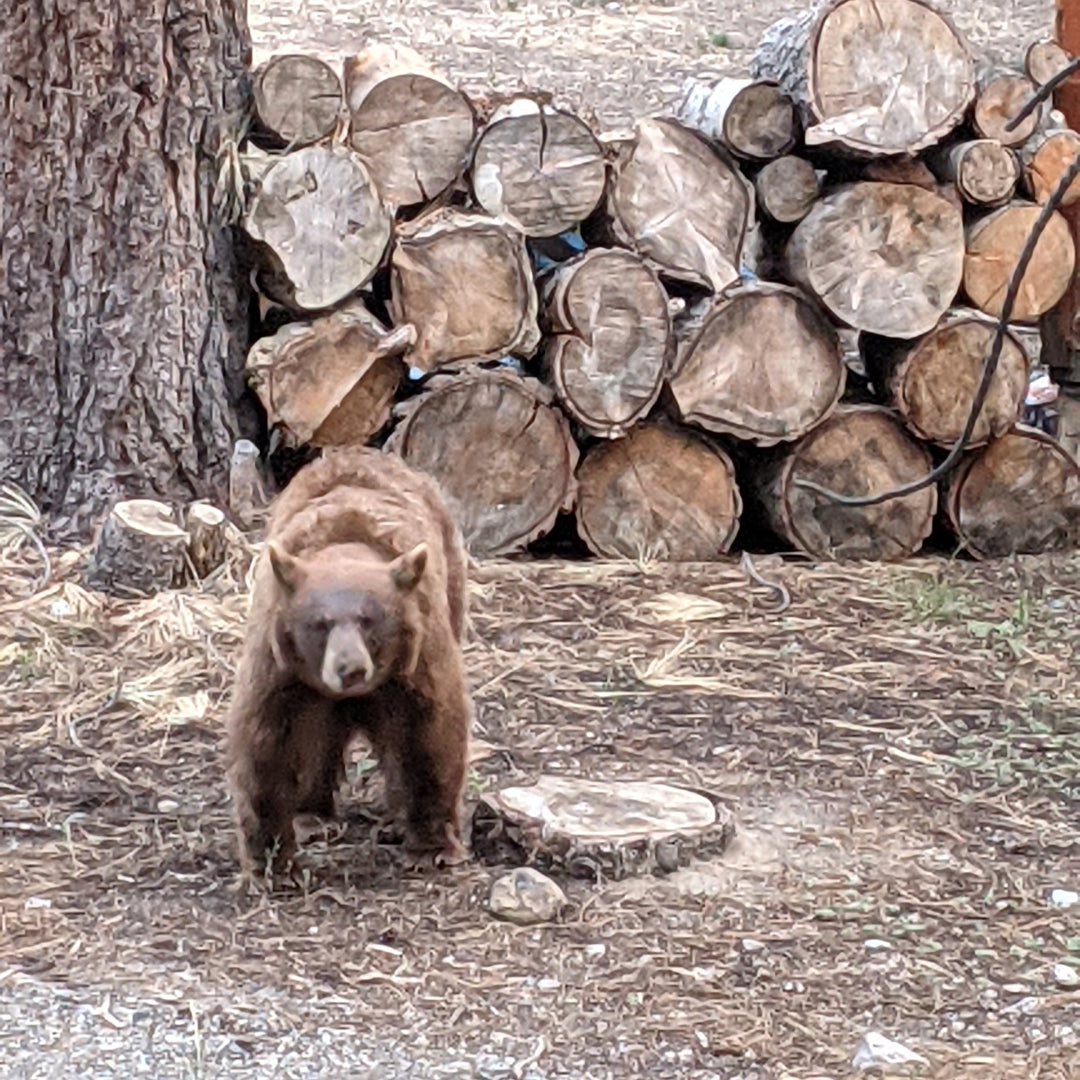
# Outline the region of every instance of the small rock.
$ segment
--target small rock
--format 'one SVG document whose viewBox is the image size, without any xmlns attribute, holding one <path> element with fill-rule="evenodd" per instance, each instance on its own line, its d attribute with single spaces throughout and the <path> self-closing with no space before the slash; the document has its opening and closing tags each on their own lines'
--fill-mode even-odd
<svg viewBox="0 0 1080 1080">
<path fill-rule="evenodd" d="M 1074 891 L 1066 889 L 1055 889 L 1050 892 L 1049 900 L 1051 905 L 1058 908 L 1067 909 L 1077 905 L 1080 901 L 1080 894 Z"/>
<path fill-rule="evenodd" d="M 742 939 L 740 944 L 743 951 L 747 953 L 752 953 L 764 951 L 767 945 L 759 940 L 747 937 Z"/>
<path fill-rule="evenodd" d="M 864 948 L 870 952 L 878 952 L 889 951 L 893 949 L 892 943 L 883 939 L 871 938 L 864 941 Z"/>
<path fill-rule="evenodd" d="M 927 1059 L 898 1042 L 890 1039 L 878 1032 L 871 1031 L 866 1033 L 859 1042 L 852 1060 L 853 1069 L 865 1070 L 876 1067 L 906 1065 L 929 1065 Z"/>
<path fill-rule="evenodd" d="M 157 807 L 158 812 L 168 814 L 174 813 L 178 810 L 180 805 L 177 801 L 170 798 L 163 798 L 158 801 Z"/>
<path fill-rule="evenodd" d="M 534 869 L 522 867 L 500 877 L 492 885 L 489 901 L 490 910 L 497 917 L 522 926 L 553 921 L 567 904 L 567 899 L 562 889 L 552 880 Z"/>
<path fill-rule="evenodd" d="M 1054 981 L 1059 988 L 1069 990 L 1075 989 L 1080 987 L 1080 971 L 1065 963 L 1058 963 L 1053 966 L 1052 973 Z"/>
<path fill-rule="evenodd" d="M 559 980 L 549 977 L 545 977 L 538 980 L 537 987 L 542 991 L 552 991 L 557 990 L 560 986 Z"/>
<path fill-rule="evenodd" d="M 595 958 L 603 957 L 606 952 L 606 945 L 603 943 L 591 943 L 585 947 L 585 952 L 587 956 Z"/>
</svg>

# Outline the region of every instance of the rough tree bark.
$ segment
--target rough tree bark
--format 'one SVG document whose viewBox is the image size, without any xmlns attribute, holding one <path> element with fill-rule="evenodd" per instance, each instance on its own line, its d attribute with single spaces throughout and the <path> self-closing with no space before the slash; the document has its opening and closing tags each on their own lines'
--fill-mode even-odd
<svg viewBox="0 0 1080 1080">
<path fill-rule="evenodd" d="M 215 197 L 219 150 L 238 126 L 247 98 L 248 36 L 244 0 L 105 0 L 92 4 L 39 0 L 14 0 L 0 26 L 0 112 L 0 179 L 2 186 L 0 238 L 0 473 L 18 482 L 52 518 L 57 529 L 85 531 L 117 497 L 153 495 L 178 501 L 224 493 L 234 434 L 234 405 L 242 390 L 246 327 L 224 204 Z"/>
</svg>

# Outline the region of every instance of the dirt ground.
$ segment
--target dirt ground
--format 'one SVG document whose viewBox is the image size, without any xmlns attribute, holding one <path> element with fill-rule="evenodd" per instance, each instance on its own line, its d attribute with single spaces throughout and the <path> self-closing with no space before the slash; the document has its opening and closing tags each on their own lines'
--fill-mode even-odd
<svg viewBox="0 0 1080 1080">
<path fill-rule="evenodd" d="M 735 1080 L 841 1080 L 863 1033 L 877 1030 L 923 1054 L 934 1078 L 1080 1077 L 1080 993 L 1061 988 L 1062 967 L 1080 974 L 1080 907 L 1054 907 L 1052 889 L 1080 890 L 1080 716 L 1076 694 L 1080 554 L 983 565 L 924 558 L 899 567 L 836 568 L 761 558 L 758 568 L 790 589 L 793 605 L 780 616 L 734 564 L 670 567 L 599 563 L 487 563 L 475 573 L 470 661 L 480 750 L 469 792 L 547 774 L 666 779 L 715 791 L 735 812 L 738 836 L 726 856 L 662 877 L 613 882 L 564 881 L 572 906 L 560 924 L 520 929 L 491 918 L 485 900 L 500 867 L 475 863 L 438 875 L 407 872 L 371 838 L 366 771 L 357 768 L 349 821 L 308 838 L 313 874 L 306 890 L 265 898 L 240 891 L 219 761 L 220 724 L 245 606 L 241 564 L 215 583 L 141 602 L 108 601 L 77 586 L 78 553 L 54 554 L 53 583 L 40 590 L 38 558 L 27 547 L 0 562 L 0 1078 L 404 1078 Z M 250 16 L 259 56 L 284 47 L 347 54 L 369 35 L 413 43 L 471 89 L 551 86 L 594 110 L 605 127 L 663 107 L 687 75 L 743 70 L 759 31 L 790 4 L 697 2 L 653 5 L 460 0 L 445 4 L 255 0 Z M 975 43 L 1011 54 L 1050 23 L 1049 1 L 948 5 Z"/>
</svg>

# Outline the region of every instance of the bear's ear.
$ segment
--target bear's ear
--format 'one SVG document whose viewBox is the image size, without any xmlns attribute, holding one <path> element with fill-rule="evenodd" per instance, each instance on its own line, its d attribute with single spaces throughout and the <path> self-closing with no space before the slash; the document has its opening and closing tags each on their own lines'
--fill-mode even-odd
<svg viewBox="0 0 1080 1080">
<path fill-rule="evenodd" d="M 302 580 L 303 572 L 299 560 L 282 549 L 276 544 L 271 542 L 266 545 L 270 561 L 275 577 L 285 591 L 291 594 L 296 591 Z"/>
<path fill-rule="evenodd" d="M 412 591 L 420 581 L 427 563 L 428 551 L 426 544 L 421 543 L 411 550 L 395 559 L 390 565 L 390 574 L 395 586 L 401 591 L 407 593 Z"/>
</svg>

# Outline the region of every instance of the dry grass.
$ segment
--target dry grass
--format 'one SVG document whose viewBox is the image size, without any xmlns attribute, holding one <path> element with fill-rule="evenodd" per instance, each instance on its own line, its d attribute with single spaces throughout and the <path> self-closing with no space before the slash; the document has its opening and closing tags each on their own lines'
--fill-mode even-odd
<svg viewBox="0 0 1080 1080">
<path fill-rule="evenodd" d="M 140 602 L 110 601 L 76 584 L 79 553 L 53 554 L 54 583 L 33 593 L 41 561 L 28 546 L 6 554 L 0 612 L 2 965 L 0 986 L 28 979 L 169 1003 L 193 1003 L 240 1047 L 268 1016 L 313 1034 L 328 1025 L 413 1062 L 488 1061 L 491 1075 L 818 1076 L 844 1070 L 860 1033 L 874 1026 L 921 1049 L 941 1076 L 1065 1076 L 1080 1057 L 1080 1000 L 1054 989 L 1047 973 L 1056 961 L 1080 965 L 1080 913 L 1050 908 L 1048 891 L 1080 882 L 1080 759 L 1075 640 L 1080 601 L 1080 557 L 1066 556 L 980 566 L 921 559 L 902 568 L 835 568 L 759 559 L 759 569 L 791 590 L 791 608 L 768 615 L 775 598 L 731 564 L 703 566 L 502 562 L 477 567 L 469 662 L 484 749 L 470 786 L 522 781 L 543 771 L 683 781 L 718 792 L 736 809 L 741 834 L 726 858 L 658 879 L 568 884 L 575 907 L 566 924 L 531 931 L 493 922 L 482 905 L 494 868 L 474 865 L 437 877 L 402 872 L 393 852 L 374 847 L 365 808 L 366 764 L 359 763 L 349 820 L 312 834 L 309 888 L 271 899 L 238 892 L 217 749 L 222 710 L 245 611 L 241 565 L 199 591 L 178 591 Z"/>
</svg>

